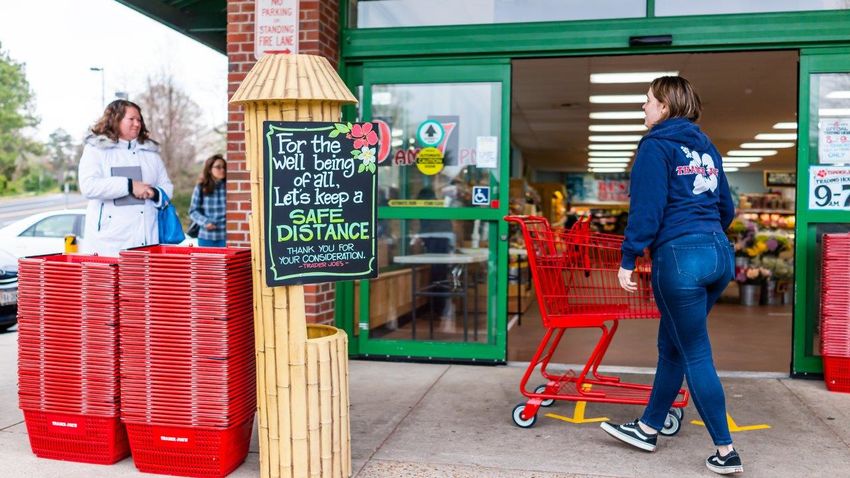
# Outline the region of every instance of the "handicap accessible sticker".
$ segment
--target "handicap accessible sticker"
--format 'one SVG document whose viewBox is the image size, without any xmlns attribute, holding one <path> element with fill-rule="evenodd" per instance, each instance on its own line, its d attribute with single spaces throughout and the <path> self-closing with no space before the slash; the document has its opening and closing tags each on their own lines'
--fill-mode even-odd
<svg viewBox="0 0 850 478">
<path fill-rule="evenodd" d="M 472 204 L 476 206 L 484 206 L 489 205 L 490 201 L 490 190 L 489 186 L 474 186 L 472 193 Z"/>
</svg>

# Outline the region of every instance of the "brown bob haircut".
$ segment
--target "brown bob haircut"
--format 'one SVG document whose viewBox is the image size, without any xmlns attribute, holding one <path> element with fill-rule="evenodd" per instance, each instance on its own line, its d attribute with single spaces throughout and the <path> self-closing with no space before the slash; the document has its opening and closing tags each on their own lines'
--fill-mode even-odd
<svg viewBox="0 0 850 478">
<path fill-rule="evenodd" d="M 112 140 L 117 142 L 119 138 L 120 124 L 124 117 L 128 107 L 132 107 L 139 111 L 141 122 L 141 127 L 137 139 L 139 143 L 145 143 L 149 138 L 149 132 L 145 124 L 144 119 L 141 113 L 141 108 L 136 104 L 127 100 L 119 99 L 110 103 L 106 108 L 102 116 L 92 128 L 91 130 L 93 134 L 107 136 Z"/>
<path fill-rule="evenodd" d="M 702 106 L 699 96 L 688 80 L 682 77 L 676 76 L 662 76 L 653 80 L 650 85 L 650 90 L 655 98 L 661 103 L 667 106 L 668 112 L 667 118 L 686 118 L 694 122 L 698 121 L 701 115 Z"/>
</svg>

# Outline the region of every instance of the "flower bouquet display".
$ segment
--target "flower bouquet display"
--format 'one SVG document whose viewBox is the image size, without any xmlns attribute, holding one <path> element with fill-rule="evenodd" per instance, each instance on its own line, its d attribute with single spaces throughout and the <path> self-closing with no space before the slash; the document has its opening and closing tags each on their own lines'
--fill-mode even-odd
<svg viewBox="0 0 850 478">
<path fill-rule="evenodd" d="M 737 273 L 735 279 L 739 283 L 740 299 L 740 303 L 747 306 L 758 305 L 760 301 L 762 293 L 762 289 L 772 274 L 770 270 L 766 268 L 752 265 L 741 268 Z"/>
</svg>

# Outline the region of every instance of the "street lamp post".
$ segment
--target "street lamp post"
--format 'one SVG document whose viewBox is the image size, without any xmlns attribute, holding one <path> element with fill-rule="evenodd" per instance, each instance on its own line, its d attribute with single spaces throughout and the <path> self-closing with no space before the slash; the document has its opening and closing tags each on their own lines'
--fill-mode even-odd
<svg viewBox="0 0 850 478">
<path fill-rule="evenodd" d="M 101 76 L 101 93 L 102 107 L 105 107 L 105 71 L 104 67 L 90 67 L 90 70 L 93 71 L 100 72 Z"/>
</svg>

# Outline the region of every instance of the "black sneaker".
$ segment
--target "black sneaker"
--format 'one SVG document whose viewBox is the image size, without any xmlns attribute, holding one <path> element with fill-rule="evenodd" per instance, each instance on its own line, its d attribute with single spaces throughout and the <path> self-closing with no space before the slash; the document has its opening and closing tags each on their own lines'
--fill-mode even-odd
<svg viewBox="0 0 850 478">
<path fill-rule="evenodd" d="M 721 456 L 719 451 L 714 455 L 706 459 L 706 466 L 712 471 L 719 474 L 743 473 L 743 468 L 742 463 L 740 458 L 736 451 L 732 450 L 728 455 Z"/>
<path fill-rule="evenodd" d="M 613 425 L 603 421 L 600 427 L 610 435 L 624 442 L 643 450 L 651 452 L 656 449 L 657 433 L 653 434 L 647 434 L 642 431 L 638 423 L 640 419 L 636 419 L 632 422 L 619 425 Z"/>
</svg>

